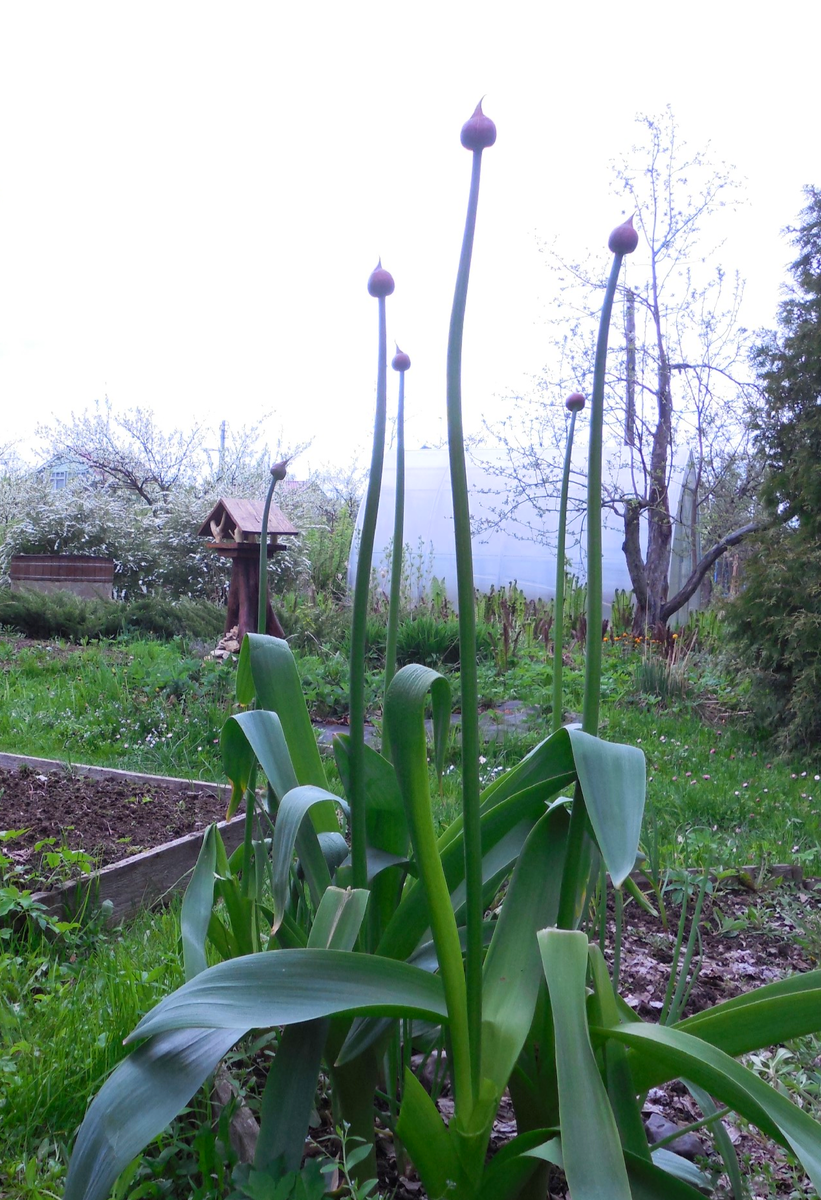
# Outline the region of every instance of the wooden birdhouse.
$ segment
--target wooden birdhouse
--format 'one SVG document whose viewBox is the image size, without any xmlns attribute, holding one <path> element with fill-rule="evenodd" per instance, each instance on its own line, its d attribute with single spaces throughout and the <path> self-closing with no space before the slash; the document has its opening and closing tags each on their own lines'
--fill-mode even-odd
<svg viewBox="0 0 821 1200">
<path fill-rule="evenodd" d="M 237 628 L 237 639 L 240 643 L 246 632 L 256 632 L 259 588 L 259 560 L 264 502 L 239 498 L 221 498 L 200 527 L 198 535 L 211 538 L 208 547 L 232 561 L 226 620 L 226 632 Z M 294 537 L 299 532 L 275 504 L 271 504 L 266 531 L 269 555 L 289 548 L 278 539 Z M 268 598 L 266 612 L 266 633 L 284 638 L 284 632 Z"/>
</svg>

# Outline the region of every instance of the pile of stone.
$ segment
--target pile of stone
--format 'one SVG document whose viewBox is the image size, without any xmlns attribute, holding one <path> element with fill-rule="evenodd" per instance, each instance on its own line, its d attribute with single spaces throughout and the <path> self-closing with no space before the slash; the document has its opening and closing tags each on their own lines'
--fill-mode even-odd
<svg viewBox="0 0 821 1200">
<path fill-rule="evenodd" d="M 235 626 L 224 633 L 217 646 L 207 657 L 217 661 L 222 661 L 234 655 L 238 655 L 240 650 L 239 633 L 238 626 Z"/>
</svg>

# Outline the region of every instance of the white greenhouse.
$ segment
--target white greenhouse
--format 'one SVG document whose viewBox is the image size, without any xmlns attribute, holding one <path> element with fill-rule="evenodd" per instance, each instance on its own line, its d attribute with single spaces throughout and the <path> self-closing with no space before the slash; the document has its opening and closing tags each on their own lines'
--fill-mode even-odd
<svg viewBox="0 0 821 1200">
<path fill-rule="evenodd" d="M 472 523 L 476 529 L 472 541 L 476 589 L 485 592 L 515 583 L 529 599 L 552 599 L 555 592 L 555 552 L 559 507 L 540 515 L 531 504 L 520 504 L 515 518 L 498 519 L 507 495 L 504 452 L 485 449 L 470 451 L 467 468 Z M 432 579 L 440 580 L 451 603 L 456 601 L 455 549 L 448 451 L 423 449 L 407 452 L 405 468 L 404 568 L 406 583 L 414 600 L 429 592 Z M 691 531 L 693 494 L 690 482 L 692 467 L 688 459 L 673 475 L 670 486 L 670 506 L 675 518 L 669 594 L 674 594 L 690 574 L 694 556 Z M 390 562 L 393 533 L 396 477 L 395 458 L 387 451 L 382 482 L 373 563 L 378 582 L 387 593 L 390 581 Z M 622 521 L 607 508 L 603 514 L 603 601 L 607 614 L 616 590 L 632 590 L 622 546 L 624 536 Z M 582 582 L 587 578 L 582 486 L 572 484 L 567 540 L 567 570 Z M 349 586 L 353 587 L 364 504 L 358 514 L 348 571 Z M 582 466 L 587 449 L 585 437 L 578 451 Z M 624 469 L 623 491 L 629 491 L 629 469 Z M 686 621 L 687 605 L 677 617 Z"/>
</svg>

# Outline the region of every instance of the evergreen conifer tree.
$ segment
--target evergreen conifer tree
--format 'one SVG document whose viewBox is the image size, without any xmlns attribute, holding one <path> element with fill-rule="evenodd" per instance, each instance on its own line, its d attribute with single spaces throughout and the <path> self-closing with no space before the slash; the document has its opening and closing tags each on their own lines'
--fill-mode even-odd
<svg viewBox="0 0 821 1200">
<path fill-rule="evenodd" d="M 799 254 L 791 269 L 794 284 L 779 310 L 779 328 L 754 351 L 754 360 L 764 401 L 753 422 L 757 444 L 768 469 L 761 497 L 774 523 L 759 540 L 755 552 L 746 564 L 743 590 L 730 611 L 730 623 L 738 645 L 754 670 L 753 707 L 759 718 L 774 731 L 782 746 L 804 749 L 818 757 L 821 744 L 821 188 L 809 187 L 801 225 L 791 231 Z"/>
</svg>

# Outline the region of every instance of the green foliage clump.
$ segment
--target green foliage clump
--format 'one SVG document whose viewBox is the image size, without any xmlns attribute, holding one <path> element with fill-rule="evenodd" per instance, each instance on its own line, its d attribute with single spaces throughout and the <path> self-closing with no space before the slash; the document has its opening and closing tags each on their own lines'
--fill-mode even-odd
<svg viewBox="0 0 821 1200">
<path fill-rule="evenodd" d="M 746 564 L 744 589 L 727 610 L 727 621 L 732 637 L 751 673 L 751 684 L 747 698 L 755 725 L 773 732 L 777 744 L 783 749 L 805 750 L 817 757 L 821 736 L 821 545 L 786 527 L 768 531 L 758 542 L 759 553 Z"/>
<path fill-rule="evenodd" d="M 808 188 L 802 226 L 792 231 L 800 255 L 791 267 L 794 283 L 791 293 L 779 308 L 780 331 L 771 335 L 755 352 L 754 359 L 764 394 L 764 404 L 754 420 L 757 442 L 768 472 L 761 497 L 777 526 L 764 533 L 745 567 L 744 589 L 727 613 L 731 632 L 754 676 L 753 712 L 762 723 L 777 730 L 778 741 L 785 747 L 804 748 L 816 752 L 821 734 L 821 472 L 818 465 L 821 460 L 821 188 Z"/>
<path fill-rule="evenodd" d="M 147 596 L 130 603 L 100 599 L 86 600 L 65 591 L 46 593 L 26 589 L 18 592 L 6 591 L 0 593 L 0 624 L 33 639 L 43 640 L 58 639 L 79 642 L 136 633 L 167 639 L 179 636 L 207 639 L 217 639 L 224 626 L 224 609 L 205 600 L 182 599 L 174 601 L 158 596 Z"/>
</svg>

